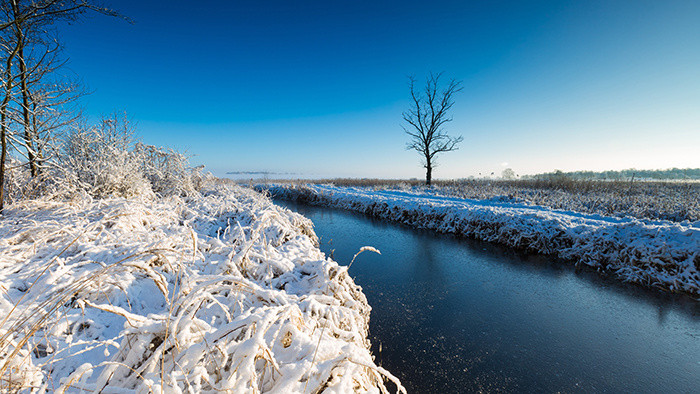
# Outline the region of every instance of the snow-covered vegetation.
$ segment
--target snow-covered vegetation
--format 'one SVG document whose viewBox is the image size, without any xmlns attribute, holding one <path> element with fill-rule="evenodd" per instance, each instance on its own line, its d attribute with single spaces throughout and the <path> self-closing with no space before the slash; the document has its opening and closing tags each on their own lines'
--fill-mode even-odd
<svg viewBox="0 0 700 394">
<path fill-rule="evenodd" d="M 424 193 L 420 190 L 381 190 L 365 187 L 341 187 L 330 185 L 316 185 L 271 184 L 257 186 L 278 197 L 358 211 L 418 227 L 480 239 L 553 256 L 579 264 L 583 264 L 614 275 L 626 281 L 638 283 L 646 286 L 700 295 L 700 222 L 677 222 L 609 216 L 553 209 L 524 203 L 501 197 L 477 200 Z"/>
<path fill-rule="evenodd" d="M 276 206 L 255 191 L 220 186 L 195 197 L 153 197 L 92 199 L 88 194 L 70 201 L 26 200 L 7 206 L 0 223 L 0 351 L 1 391 L 28 389 L 62 392 L 70 388 L 94 392 L 129 390 L 140 392 L 318 392 L 385 391 L 383 378 L 392 376 L 373 362 L 367 338 L 370 307 L 361 291 L 342 267 L 319 252 L 310 220 Z"/>
<path fill-rule="evenodd" d="M 352 186 L 367 187 L 377 190 L 398 190 L 437 195 L 473 199 L 494 199 L 592 214 L 621 217 L 629 216 L 641 219 L 658 219 L 680 222 L 687 221 L 694 222 L 700 220 L 700 182 L 646 182 L 577 180 L 560 177 L 560 178 L 524 180 L 455 180 L 449 181 L 437 180 L 432 187 L 426 188 L 423 181 L 363 179 L 341 179 L 321 180 L 313 183 L 331 183 L 338 186 Z M 301 185 L 307 182 L 294 182 Z"/>
<path fill-rule="evenodd" d="M 96 198 L 113 196 L 124 197 L 152 195 L 164 196 L 173 195 L 188 196 L 195 195 L 210 176 L 202 173 L 201 168 L 191 168 L 185 155 L 170 149 L 165 149 L 141 143 L 136 136 L 136 131 L 125 115 L 104 118 L 95 125 L 90 126 L 79 124 L 69 129 L 65 136 L 54 141 L 51 159 L 44 162 L 37 174 L 32 176 L 29 169 L 16 159 L 10 161 L 5 180 L 5 201 L 10 203 L 36 197 L 60 199 L 70 199 L 77 195 L 86 194 Z"/>
<path fill-rule="evenodd" d="M 620 181 L 637 180 L 661 180 L 700 181 L 700 168 L 679 168 L 648 170 L 632 169 L 634 168 L 616 171 L 603 171 L 599 172 L 591 171 L 581 171 L 567 172 L 557 171 L 534 175 L 522 176 L 528 179 L 558 179 L 563 177 L 576 180 L 616 180 Z"/>
<path fill-rule="evenodd" d="M 34 175 L 14 158 L 5 181 L 7 203 L 0 217 L 0 392 L 93 392 L 387 392 L 386 379 L 393 381 L 398 391 L 405 391 L 392 375 L 374 363 L 368 339 L 370 308 L 361 290 L 347 274 L 347 268 L 323 256 L 309 220 L 273 204 L 267 197 L 251 190 L 224 184 L 192 167 L 183 154 L 139 143 L 125 118 L 106 118 L 94 127 L 76 127 L 62 139 L 52 160 L 45 162 Z"/>
<path fill-rule="evenodd" d="M 451 196 L 474 199 L 482 199 L 497 198 L 534 205 L 546 206 L 551 208 L 585 213 L 621 217 L 629 216 L 641 219 L 659 219 L 679 222 L 700 220 L 700 182 L 615 182 L 601 181 L 597 182 L 585 181 L 534 181 L 459 182 L 429 191 L 438 195 Z"/>
</svg>

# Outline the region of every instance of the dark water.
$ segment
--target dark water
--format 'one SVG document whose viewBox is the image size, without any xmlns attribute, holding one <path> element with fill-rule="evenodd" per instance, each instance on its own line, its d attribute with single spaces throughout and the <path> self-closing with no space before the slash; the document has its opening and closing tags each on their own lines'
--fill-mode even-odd
<svg viewBox="0 0 700 394">
<path fill-rule="evenodd" d="M 381 256 L 368 252 L 361 254 L 351 266 L 350 273 L 362 287 L 372 307 L 370 336 L 377 361 L 401 379 L 409 392 L 428 393 L 466 392 L 642 392 L 667 393 L 700 392 L 700 301 L 647 290 L 600 277 L 596 272 L 580 271 L 545 257 L 522 255 L 501 247 L 407 228 L 346 211 L 281 202 L 277 202 L 310 218 L 321 241 L 321 249 L 345 266 L 361 246 L 370 245 L 382 250 Z"/>
</svg>

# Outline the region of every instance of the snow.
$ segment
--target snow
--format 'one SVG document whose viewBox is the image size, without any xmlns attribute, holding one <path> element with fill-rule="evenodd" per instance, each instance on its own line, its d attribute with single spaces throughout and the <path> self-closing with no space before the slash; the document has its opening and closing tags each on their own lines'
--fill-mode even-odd
<svg viewBox="0 0 700 394">
<path fill-rule="evenodd" d="M 579 264 L 584 264 L 615 275 L 622 280 L 671 291 L 684 292 L 697 296 L 700 292 L 700 222 L 677 222 L 588 214 L 495 199 L 475 200 L 429 194 L 407 190 L 377 190 L 372 188 L 319 185 L 268 184 L 255 186 L 270 192 L 273 196 L 362 212 L 417 227 L 474 238 L 550 255 Z"/>
<path fill-rule="evenodd" d="M 66 202 L 43 200 L 20 201 L 4 209 L 0 222 L 0 391 L 73 392 L 278 392 L 386 392 L 385 379 L 393 381 L 399 392 L 405 392 L 396 378 L 373 362 L 368 337 L 370 307 L 363 293 L 347 274 L 347 268 L 322 255 L 309 219 L 277 206 L 251 189 L 221 188 L 187 199 L 173 197 L 111 198 L 95 200 L 85 196 Z"/>
</svg>

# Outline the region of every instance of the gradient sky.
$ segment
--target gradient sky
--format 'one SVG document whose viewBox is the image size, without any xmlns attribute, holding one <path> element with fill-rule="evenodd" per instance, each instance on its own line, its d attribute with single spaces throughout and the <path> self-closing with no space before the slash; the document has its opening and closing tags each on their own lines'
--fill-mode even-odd
<svg viewBox="0 0 700 394">
<path fill-rule="evenodd" d="M 409 107 L 407 75 L 415 75 L 421 82 L 431 70 L 463 81 L 464 90 L 457 96 L 449 131 L 465 138 L 458 151 L 441 155 L 435 178 L 456 178 L 501 171 L 507 166 L 522 174 L 559 170 L 598 170 L 634 168 L 700 167 L 700 1 L 449 1 L 273 1 L 175 0 L 159 1 L 117 0 L 105 2 L 134 20 L 134 24 L 98 15 L 59 29 L 71 67 L 94 93 L 84 99 L 85 111 L 93 118 L 123 109 L 137 122 L 143 142 L 172 147 L 194 154 L 192 161 L 221 176 L 228 171 L 262 171 L 294 173 L 306 177 L 332 176 L 418 178 L 425 177 L 416 152 L 404 150 L 407 139 L 401 128 L 401 113 Z"/>
</svg>

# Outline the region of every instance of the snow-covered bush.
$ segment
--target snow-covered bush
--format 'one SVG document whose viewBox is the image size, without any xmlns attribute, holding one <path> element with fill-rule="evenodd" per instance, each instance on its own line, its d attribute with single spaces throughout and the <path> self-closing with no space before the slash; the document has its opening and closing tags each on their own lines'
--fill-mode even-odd
<svg viewBox="0 0 700 394">
<path fill-rule="evenodd" d="M 98 127 L 76 127 L 67 136 L 59 162 L 68 176 L 74 175 L 74 179 L 66 179 L 77 182 L 77 187 L 84 189 L 94 196 L 99 197 L 112 196 L 127 197 L 146 194 L 152 191 L 140 168 L 141 164 L 134 149 L 134 134 L 128 122 L 120 121 L 117 117 L 104 119 Z"/>
<path fill-rule="evenodd" d="M 42 164 L 41 170 L 37 176 L 32 177 L 27 163 L 19 160 L 13 157 L 8 157 L 6 164 L 6 172 L 3 186 L 5 193 L 5 204 L 7 205 L 30 199 L 43 198 L 50 200 L 58 198 L 61 199 L 71 198 L 81 192 L 76 186 L 75 174 L 66 171 L 56 166 L 55 162 L 48 161 Z"/>
<path fill-rule="evenodd" d="M 4 195 L 7 203 L 11 203 L 22 198 L 26 188 L 22 187 L 30 182 L 29 171 L 25 171 L 20 161 L 12 157 L 8 157 L 7 161 L 5 164 L 5 175 L 4 182 L 2 186 L 4 189 Z"/>
<path fill-rule="evenodd" d="M 83 190 L 95 197 L 117 196 L 125 197 L 150 195 L 154 193 L 161 195 L 192 195 L 198 192 L 207 177 L 202 174 L 201 168 L 190 168 L 186 156 L 171 149 L 164 149 L 137 142 L 133 128 L 127 119 L 116 117 L 104 118 L 97 127 L 76 127 L 66 136 L 57 166 L 67 190 Z"/>
<path fill-rule="evenodd" d="M 138 158 L 141 163 L 141 170 L 146 179 L 149 181 L 154 192 L 163 195 L 191 195 L 200 190 L 207 178 L 201 171 L 203 167 L 191 168 L 186 156 L 178 152 L 171 149 L 165 149 L 154 146 L 137 143 L 135 146 L 134 153 Z"/>
</svg>

